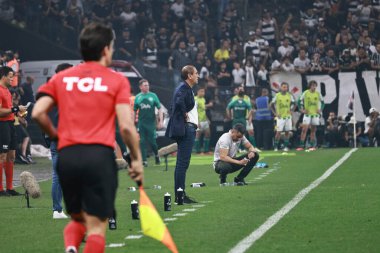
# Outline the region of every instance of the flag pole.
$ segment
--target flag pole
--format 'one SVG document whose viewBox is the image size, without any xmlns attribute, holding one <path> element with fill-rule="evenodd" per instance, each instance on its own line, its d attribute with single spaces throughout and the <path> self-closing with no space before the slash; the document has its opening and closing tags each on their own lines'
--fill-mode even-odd
<svg viewBox="0 0 380 253">
<path fill-rule="evenodd" d="M 357 131 L 356 126 L 357 122 L 356 121 L 355 102 L 355 98 L 354 96 L 353 103 L 353 115 L 354 121 L 353 119 L 354 125 L 353 124 L 354 134 L 354 148 L 357 148 L 357 140 L 356 135 Z"/>
</svg>

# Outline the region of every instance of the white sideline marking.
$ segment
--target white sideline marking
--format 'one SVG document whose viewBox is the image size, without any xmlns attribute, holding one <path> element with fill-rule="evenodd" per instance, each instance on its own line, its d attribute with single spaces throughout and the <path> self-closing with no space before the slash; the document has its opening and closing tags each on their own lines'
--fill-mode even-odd
<svg viewBox="0 0 380 253">
<path fill-rule="evenodd" d="M 173 214 L 173 216 L 185 216 L 189 213 L 175 213 L 177 214 Z"/>
<path fill-rule="evenodd" d="M 173 221 L 177 220 L 177 218 L 165 218 L 164 221 Z"/>
<path fill-rule="evenodd" d="M 139 239 L 143 237 L 143 235 L 130 235 L 126 237 L 124 238 L 126 239 Z"/>
<path fill-rule="evenodd" d="M 181 211 L 186 212 L 193 212 L 197 210 L 198 209 L 192 208 L 188 209 L 184 209 Z"/>
<path fill-rule="evenodd" d="M 107 246 L 107 247 L 112 248 L 120 247 L 124 247 L 125 245 L 125 243 L 112 243 L 108 245 Z"/>
<path fill-rule="evenodd" d="M 242 253 L 246 251 L 270 229 L 275 225 L 288 213 L 312 190 L 317 187 L 326 179 L 342 164 L 351 156 L 351 154 L 357 150 L 357 147 L 349 151 L 339 160 L 333 165 L 320 177 L 310 184 L 310 185 L 303 189 L 290 201 L 278 211 L 266 220 L 260 227 L 255 230 L 249 235 L 242 240 L 227 253 Z"/>
<path fill-rule="evenodd" d="M 192 205 L 193 208 L 198 208 L 206 206 L 203 204 L 198 204 L 196 205 Z"/>
</svg>

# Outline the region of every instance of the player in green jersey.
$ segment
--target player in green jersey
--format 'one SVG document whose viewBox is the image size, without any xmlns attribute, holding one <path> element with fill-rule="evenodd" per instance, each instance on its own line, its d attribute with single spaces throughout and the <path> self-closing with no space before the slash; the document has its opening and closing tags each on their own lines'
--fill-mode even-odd
<svg viewBox="0 0 380 253">
<path fill-rule="evenodd" d="M 304 150 L 306 135 L 310 125 L 310 146 L 309 150 L 315 150 L 316 140 L 316 134 L 317 126 L 320 125 L 320 119 L 324 105 L 323 97 L 321 95 L 316 89 L 318 84 L 313 80 L 309 82 L 309 89 L 303 92 L 303 93 L 299 99 L 299 105 L 302 113 L 304 114 L 303 119 L 302 130 L 299 147 L 296 150 L 300 151 Z"/>
<path fill-rule="evenodd" d="M 252 107 L 249 99 L 247 102 L 244 98 L 245 94 L 244 95 L 244 90 L 239 90 L 238 96 L 236 100 L 232 99 L 230 103 L 228 104 L 226 112 L 228 118 L 232 119 L 232 127 L 239 123 L 243 125 L 245 127 L 250 126 L 252 123 Z M 253 146 L 257 146 L 256 145 L 253 135 L 248 134 L 248 139 Z M 251 133 L 253 133 L 253 126 L 252 129 Z"/>
<path fill-rule="evenodd" d="M 205 94 L 205 88 L 201 86 L 197 91 L 197 96 L 194 97 L 195 101 L 197 105 L 198 117 L 199 122 L 195 140 L 195 152 L 200 154 L 201 150 L 201 146 L 202 146 L 201 139 L 202 133 L 203 135 L 203 149 L 205 154 L 207 154 L 211 151 L 209 150 L 210 134 L 210 122 L 206 114 L 206 109 L 212 106 L 212 102 L 207 103 L 206 105 Z"/>
<path fill-rule="evenodd" d="M 243 124 L 246 128 L 247 137 L 251 144 L 257 149 L 256 143 L 254 135 L 254 129 L 252 121 L 253 117 L 253 111 L 249 110 L 251 111 L 247 111 L 246 117 L 247 119 L 245 124 Z M 236 87 L 235 94 L 231 99 L 231 101 L 234 101 L 240 99 L 242 98 L 239 96 L 243 96 L 242 99 L 248 104 L 252 106 L 251 100 L 249 96 L 245 94 L 244 86 L 240 85 L 242 86 Z"/>
<path fill-rule="evenodd" d="M 139 80 L 140 93 L 136 95 L 135 99 L 134 108 L 135 113 L 139 112 L 138 113 L 138 121 L 137 125 L 140 136 L 140 144 L 143 162 L 145 167 L 148 165 L 147 160 L 147 156 L 146 141 L 150 144 L 155 155 L 155 160 L 156 164 L 160 164 L 160 160 L 158 156 L 158 147 L 156 141 L 156 107 L 158 110 L 158 114 L 159 116 L 157 126 L 158 129 L 161 129 L 163 125 L 163 113 L 161 109 L 161 105 L 159 100 L 156 94 L 149 91 L 149 82 L 145 79 Z"/>
<path fill-rule="evenodd" d="M 274 148 L 277 152 L 280 138 L 281 138 L 281 133 L 285 131 L 284 146 L 284 151 L 287 152 L 289 143 L 289 133 L 292 129 L 292 117 L 291 112 L 293 108 L 294 102 L 295 102 L 293 96 L 288 92 L 289 86 L 287 82 L 283 82 L 280 88 L 280 92 L 277 93 L 272 100 L 271 105 L 272 110 L 274 115 L 276 115 L 277 121 L 277 129 L 274 144 Z"/>
</svg>

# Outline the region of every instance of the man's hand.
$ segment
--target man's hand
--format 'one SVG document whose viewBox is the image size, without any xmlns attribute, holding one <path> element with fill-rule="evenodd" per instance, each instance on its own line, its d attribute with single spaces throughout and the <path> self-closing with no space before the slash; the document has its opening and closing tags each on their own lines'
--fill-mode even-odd
<svg viewBox="0 0 380 253">
<path fill-rule="evenodd" d="M 19 105 L 18 108 L 19 108 L 19 112 L 22 113 L 26 111 L 28 107 L 21 105 Z"/>
<path fill-rule="evenodd" d="M 132 180 L 133 180 L 136 182 L 141 181 L 139 182 L 143 182 L 143 168 L 142 161 L 140 160 L 133 160 L 132 162 L 131 160 L 131 165 L 128 170 L 128 173 Z"/>
<path fill-rule="evenodd" d="M 255 156 L 255 153 L 251 151 L 248 153 L 248 158 L 251 159 Z"/>
<path fill-rule="evenodd" d="M 245 166 L 249 161 L 249 159 L 245 158 L 239 161 L 240 166 L 241 165 Z"/>
</svg>

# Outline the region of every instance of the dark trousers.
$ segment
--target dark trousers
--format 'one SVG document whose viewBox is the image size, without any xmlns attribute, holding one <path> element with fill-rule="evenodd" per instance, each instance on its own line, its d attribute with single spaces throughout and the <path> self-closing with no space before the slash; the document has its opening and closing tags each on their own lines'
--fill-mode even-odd
<svg viewBox="0 0 380 253">
<path fill-rule="evenodd" d="M 328 147 L 336 147 L 338 144 L 339 134 L 337 130 L 336 131 L 332 130 L 334 131 L 327 131 L 325 135 L 326 139 L 326 140 L 328 143 Z"/>
<path fill-rule="evenodd" d="M 250 172 L 253 168 L 257 162 L 259 158 L 259 154 L 255 151 L 255 156 L 244 166 L 219 160 L 219 161 L 216 162 L 215 167 L 215 172 L 219 174 L 220 174 L 221 183 L 224 183 L 228 174 L 233 173 L 239 170 L 241 170 L 239 174 L 237 175 L 237 179 L 240 181 L 244 179 Z M 233 159 L 240 160 L 241 160 L 245 158 L 248 158 L 247 154 L 235 158 Z"/>
<path fill-rule="evenodd" d="M 272 141 L 274 129 L 273 126 L 273 121 L 271 120 L 256 120 L 254 121 L 255 125 L 255 129 L 256 141 L 257 147 L 262 148 L 268 150 L 272 148 Z"/>
<path fill-rule="evenodd" d="M 177 154 L 177 158 L 174 176 L 175 183 L 174 188 L 176 194 L 177 189 L 181 187 L 185 191 L 185 187 L 186 173 L 189 166 L 192 150 L 195 139 L 196 130 L 194 126 L 187 124 L 185 126 L 185 136 L 180 139 L 177 140 L 178 147 Z"/>
<path fill-rule="evenodd" d="M 142 156 L 143 161 L 147 161 L 147 150 L 146 143 L 147 143 L 151 146 L 153 153 L 154 153 L 156 157 L 158 153 L 158 148 L 156 140 L 156 129 L 155 122 L 151 125 L 143 124 L 139 124 L 138 127 L 138 131 L 140 135 L 140 145 Z"/>
</svg>

